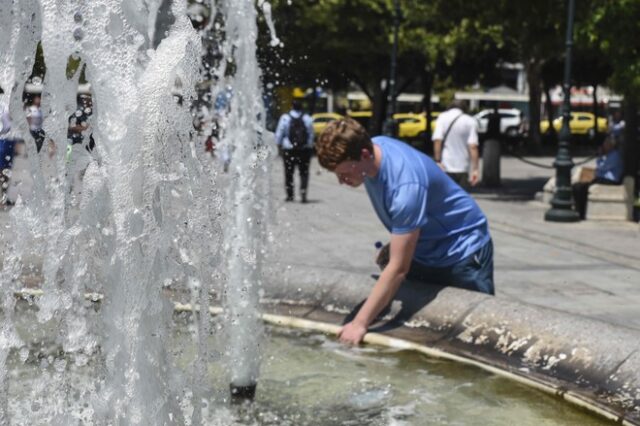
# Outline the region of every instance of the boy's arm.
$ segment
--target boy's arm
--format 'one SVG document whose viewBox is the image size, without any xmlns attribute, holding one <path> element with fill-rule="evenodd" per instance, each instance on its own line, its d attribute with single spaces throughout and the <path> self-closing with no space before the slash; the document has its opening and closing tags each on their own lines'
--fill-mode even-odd
<svg viewBox="0 0 640 426">
<path fill-rule="evenodd" d="M 412 259 L 420 233 L 420 228 L 406 234 L 392 234 L 390 244 L 390 259 L 388 264 L 384 269 L 365 302 L 354 319 L 349 323 L 343 326 L 338 336 L 342 342 L 356 344 L 361 342 L 370 324 L 384 307 L 390 303 L 410 269 Z"/>
</svg>

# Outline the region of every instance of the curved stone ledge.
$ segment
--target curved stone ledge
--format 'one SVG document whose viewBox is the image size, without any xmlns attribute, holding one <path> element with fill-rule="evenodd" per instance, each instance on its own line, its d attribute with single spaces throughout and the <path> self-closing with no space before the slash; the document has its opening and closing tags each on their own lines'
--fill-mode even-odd
<svg viewBox="0 0 640 426">
<path fill-rule="evenodd" d="M 626 424 L 640 425 L 640 332 L 591 319 L 498 297 L 493 297 L 458 289 L 419 285 L 407 282 L 402 287 L 385 316 L 371 327 L 370 331 L 397 337 L 470 359 L 546 385 L 573 402 L 583 402 L 595 411 L 609 413 L 608 417 Z M 375 279 L 366 275 L 300 266 L 289 269 L 274 265 L 265 275 L 264 296 L 269 302 L 264 309 L 282 314 L 340 324 L 345 318 L 345 314 L 365 299 Z"/>
</svg>

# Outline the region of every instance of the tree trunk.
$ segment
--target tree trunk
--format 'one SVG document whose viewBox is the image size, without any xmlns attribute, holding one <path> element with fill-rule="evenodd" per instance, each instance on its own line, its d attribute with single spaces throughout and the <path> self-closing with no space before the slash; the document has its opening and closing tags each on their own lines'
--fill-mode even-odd
<svg viewBox="0 0 640 426">
<path fill-rule="evenodd" d="M 431 95 L 433 84 L 433 74 L 430 70 L 425 68 L 422 74 L 423 105 L 422 109 L 426 116 L 426 127 L 424 137 L 422 141 L 424 145 L 424 151 L 429 154 L 432 150 L 431 130 L 432 126 L 432 119 L 431 114 L 432 110 Z"/>
<path fill-rule="evenodd" d="M 529 133 L 533 146 L 539 149 L 541 146 L 540 123 L 540 110 L 541 88 L 541 71 L 542 65 L 537 59 L 532 59 L 527 62 L 527 79 L 529 87 Z"/>
<path fill-rule="evenodd" d="M 309 97 L 308 108 L 308 114 L 312 115 L 311 114 L 315 113 L 317 102 L 318 96 L 317 98 L 317 93 L 316 89 L 312 86 L 312 91 Z"/>
<path fill-rule="evenodd" d="M 378 135 L 382 134 L 383 127 L 386 116 L 388 85 L 387 83 L 383 90 L 381 83 L 378 83 L 374 89 L 374 97 L 372 100 L 372 118 L 368 130 L 371 135 Z"/>
<path fill-rule="evenodd" d="M 592 100 L 593 104 L 592 111 L 594 115 L 594 132 L 593 132 L 595 141 L 596 139 L 597 141 L 599 136 L 598 121 L 598 114 L 599 110 L 598 103 L 597 90 L 598 84 L 593 84 L 592 87 L 593 87 Z"/>
<path fill-rule="evenodd" d="M 638 104 L 636 100 L 630 96 L 625 96 L 624 104 L 624 118 L 625 122 L 624 139 L 622 150 L 622 155 L 624 163 L 624 176 L 630 176 L 636 179 L 637 186 L 637 178 L 640 161 L 640 146 L 638 138 Z"/>
</svg>

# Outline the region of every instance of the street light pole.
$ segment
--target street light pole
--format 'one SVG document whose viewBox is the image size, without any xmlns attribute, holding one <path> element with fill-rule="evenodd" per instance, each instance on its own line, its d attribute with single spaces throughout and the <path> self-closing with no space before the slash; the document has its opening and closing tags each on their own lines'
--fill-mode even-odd
<svg viewBox="0 0 640 426">
<path fill-rule="evenodd" d="M 396 124 L 393 117 L 396 111 L 396 85 L 397 63 L 398 40 L 398 36 L 401 17 L 401 12 L 399 0 L 394 0 L 394 19 L 393 23 L 394 27 L 392 52 L 391 53 L 390 71 L 387 102 L 387 110 L 384 134 L 391 136 L 397 136 L 397 131 Z"/>
<path fill-rule="evenodd" d="M 571 68 L 573 36 L 573 28 L 575 9 L 575 0 L 568 0 L 568 11 L 566 41 L 566 51 L 564 71 L 564 82 L 563 84 L 564 94 L 562 128 L 560 132 L 558 150 L 554 165 L 556 169 L 556 187 L 554 195 L 550 203 L 552 207 L 546 212 L 544 217 L 546 221 L 565 222 L 574 222 L 580 220 L 578 212 L 572 209 L 573 202 L 572 198 L 571 177 L 571 171 L 574 165 L 569 151 L 570 137 L 570 117 L 571 105 L 570 101 L 571 77 Z"/>
</svg>

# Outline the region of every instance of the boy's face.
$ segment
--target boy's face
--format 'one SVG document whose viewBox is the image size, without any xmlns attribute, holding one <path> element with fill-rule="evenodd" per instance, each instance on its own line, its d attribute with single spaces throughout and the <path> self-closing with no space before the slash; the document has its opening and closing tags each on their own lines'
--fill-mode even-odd
<svg viewBox="0 0 640 426">
<path fill-rule="evenodd" d="M 354 187 L 358 187 L 363 183 L 368 171 L 371 167 L 375 159 L 374 154 L 366 149 L 362 149 L 360 157 L 360 160 L 356 161 L 352 160 L 343 161 L 335 168 L 334 172 L 336 175 L 340 184 L 345 184 Z"/>
<path fill-rule="evenodd" d="M 358 161 L 352 161 L 352 160 L 341 162 L 334 171 L 340 184 L 345 184 L 354 187 L 358 187 L 363 183 L 366 176 L 364 161 L 362 159 Z"/>
</svg>

